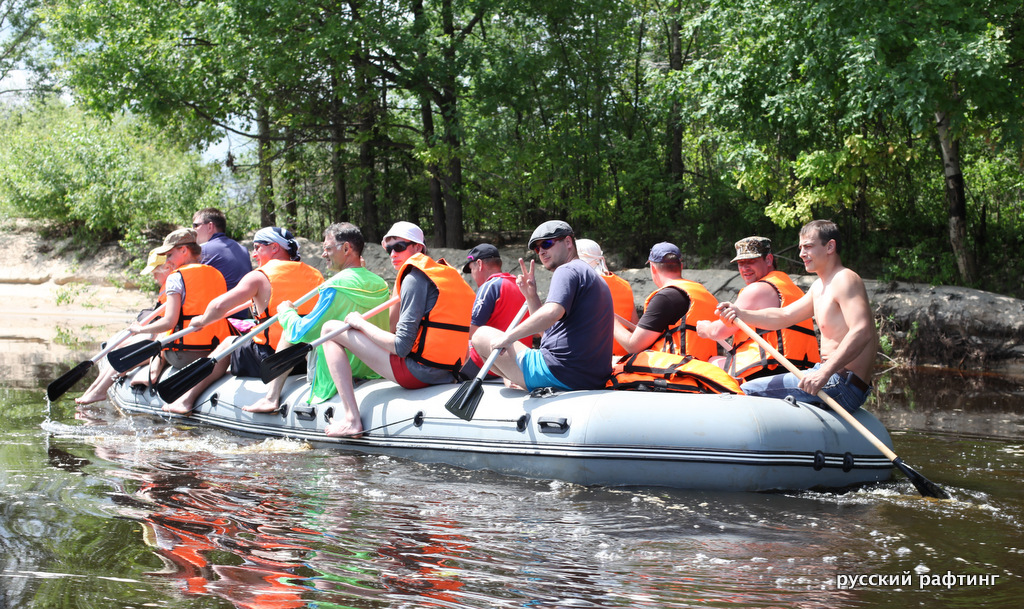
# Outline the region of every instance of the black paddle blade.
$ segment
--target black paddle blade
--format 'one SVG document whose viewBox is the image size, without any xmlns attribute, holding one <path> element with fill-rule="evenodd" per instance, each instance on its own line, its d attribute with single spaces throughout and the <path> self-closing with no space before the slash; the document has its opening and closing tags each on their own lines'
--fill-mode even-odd
<svg viewBox="0 0 1024 609">
<path fill-rule="evenodd" d="M 217 363 L 214 359 L 204 357 L 192 362 L 175 374 L 159 382 L 156 386 L 157 393 L 165 403 L 172 403 L 178 399 L 212 373 Z"/>
<path fill-rule="evenodd" d="M 447 410 L 458 417 L 471 422 L 483 394 L 482 379 L 478 378 L 473 378 L 472 380 L 463 383 L 456 392 L 447 402 L 445 406 Z"/>
<path fill-rule="evenodd" d="M 89 359 L 80 363 L 57 379 L 53 381 L 47 386 L 46 393 L 47 400 L 54 401 L 61 397 L 65 393 L 87 373 L 95 363 Z"/>
<path fill-rule="evenodd" d="M 891 462 L 904 473 L 917 489 L 922 496 L 939 499 L 950 499 L 951 497 L 948 493 L 903 462 L 901 458 L 899 456 Z"/>
<path fill-rule="evenodd" d="M 272 354 L 261 362 L 259 369 L 261 379 L 266 385 L 278 377 L 291 371 L 307 354 L 312 349 L 309 343 L 300 343 L 291 346 L 282 351 Z"/>
<path fill-rule="evenodd" d="M 113 350 L 108 354 L 107 358 L 112 368 L 118 372 L 124 372 L 153 357 L 159 354 L 164 346 L 158 341 L 149 340 L 135 343 L 128 346 Z"/>
</svg>

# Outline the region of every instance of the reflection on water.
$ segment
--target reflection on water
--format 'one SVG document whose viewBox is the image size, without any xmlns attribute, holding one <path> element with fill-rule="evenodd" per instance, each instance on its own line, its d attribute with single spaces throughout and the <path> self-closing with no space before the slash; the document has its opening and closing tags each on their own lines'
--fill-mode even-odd
<svg viewBox="0 0 1024 609">
<path fill-rule="evenodd" d="M 1024 440 L 1021 433 L 1021 388 L 1010 380 L 926 370 L 891 373 L 883 382 L 885 402 L 872 408 L 893 431 L 898 455 L 955 496 L 954 502 L 924 500 L 899 475 L 890 483 L 846 493 L 755 494 L 588 488 L 558 482 L 524 480 L 380 457 L 314 449 L 298 442 L 250 440 L 206 429 L 180 427 L 142 416 L 123 417 L 105 403 L 75 411 L 70 395 L 47 410 L 39 390 L 52 378 L 40 377 L 33 391 L 0 389 L 0 568 L 0 607 L 663 607 L 720 606 L 761 607 L 889 607 L 895 605 L 1017 607 L 1024 571 Z M 920 575 L 998 575 L 994 585 L 919 586 Z M 839 590 L 838 575 L 912 576 L 912 585 L 867 585 Z"/>
</svg>

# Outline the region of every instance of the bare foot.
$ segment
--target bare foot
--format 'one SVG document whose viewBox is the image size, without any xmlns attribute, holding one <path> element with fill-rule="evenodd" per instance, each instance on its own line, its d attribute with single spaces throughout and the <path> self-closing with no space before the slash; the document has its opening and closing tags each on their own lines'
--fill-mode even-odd
<svg viewBox="0 0 1024 609">
<path fill-rule="evenodd" d="M 191 414 L 194 409 L 194 404 L 186 404 L 181 401 L 180 401 L 169 404 L 165 404 L 162 408 L 163 411 L 170 413 L 185 415 Z"/>
<path fill-rule="evenodd" d="M 507 378 L 503 378 L 503 382 L 506 388 L 518 390 L 525 390 L 521 387 Z"/>
<path fill-rule="evenodd" d="M 273 413 L 279 411 L 279 401 L 273 400 L 265 397 L 252 404 L 243 407 L 243 410 L 247 412 L 258 413 Z"/>
<path fill-rule="evenodd" d="M 332 419 L 330 423 L 325 429 L 325 435 L 335 437 L 341 436 L 354 437 L 360 437 L 363 430 L 361 422 L 357 416 L 354 420 L 347 416 L 341 415 L 335 415 Z"/>
<path fill-rule="evenodd" d="M 98 402 L 106 399 L 106 392 L 99 392 L 89 391 L 74 400 L 77 405 L 86 405 Z"/>
</svg>

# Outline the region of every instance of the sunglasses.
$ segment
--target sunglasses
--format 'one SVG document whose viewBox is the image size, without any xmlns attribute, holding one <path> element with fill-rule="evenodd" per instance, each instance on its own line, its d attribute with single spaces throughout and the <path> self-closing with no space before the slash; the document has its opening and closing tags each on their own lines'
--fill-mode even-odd
<svg viewBox="0 0 1024 609">
<path fill-rule="evenodd" d="M 384 248 L 389 255 L 394 252 L 401 253 L 414 244 L 413 242 L 405 241 L 400 241 L 384 246 Z"/>
<path fill-rule="evenodd" d="M 531 249 L 537 254 L 541 249 L 546 250 L 550 249 L 555 243 L 564 239 L 564 237 L 559 238 L 543 240 L 533 245 Z"/>
</svg>

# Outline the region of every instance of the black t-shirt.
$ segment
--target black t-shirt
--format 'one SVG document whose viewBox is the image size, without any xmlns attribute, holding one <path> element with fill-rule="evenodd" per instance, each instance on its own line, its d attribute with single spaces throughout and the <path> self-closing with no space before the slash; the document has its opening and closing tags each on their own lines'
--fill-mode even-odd
<svg viewBox="0 0 1024 609">
<path fill-rule="evenodd" d="M 684 291 L 674 288 L 660 289 L 650 300 L 648 305 L 638 323 L 638 327 L 654 332 L 661 333 L 684 317 L 690 308 L 690 299 Z"/>
</svg>

